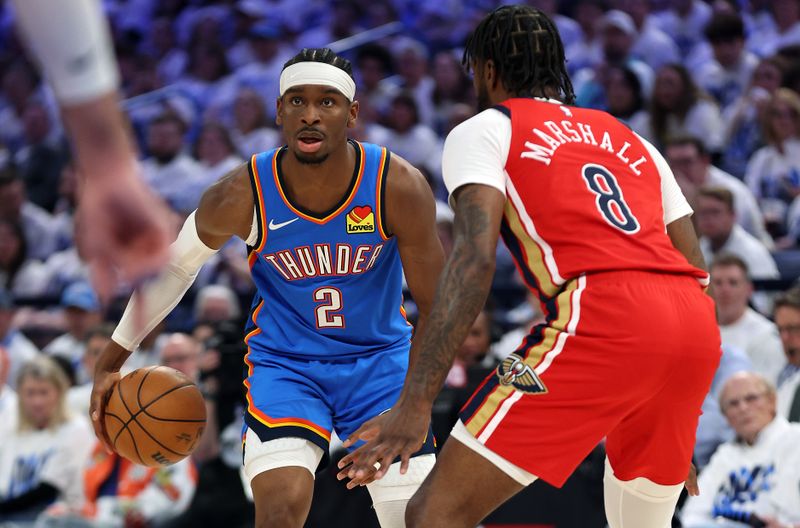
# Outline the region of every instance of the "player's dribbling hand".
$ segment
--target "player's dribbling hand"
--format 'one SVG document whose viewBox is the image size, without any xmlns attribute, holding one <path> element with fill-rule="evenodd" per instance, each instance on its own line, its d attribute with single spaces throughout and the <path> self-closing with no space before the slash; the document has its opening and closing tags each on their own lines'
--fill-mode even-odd
<svg viewBox="0 0 800 528">
<path fill-rule="evenodd" d="M 698 496 L 700 493 L 698 484 L 697 479 L 697 471 L 696 466 L 692 463 L 690 466 L 689 474 L 685 482 L 685 487 L 687 491 L 690 496 Z"/>
<path fill-rule="evenodd" d="M 94 381 L 90 399 L 90 409 L 89 413 L 94 431 L 96 436 L 108 453 L 112 453 L 111 443 L 105 428 L 105 408 L 114 386 L 120 381 L 120 374 L 118 369 L 110 368 L 104 368 L 99 360 L 94 375 Z M 101 361 L 104 356 L 108 356 L 109 348 L 122 348 L 112 340 L 106 348 L 101 356 Z"/>
<path fill-rule="evenodd" d="M 95 179 L 91 182 L 81 186 L 78 210 L 78 220 L 82 234 L 81 249 L 90 265 L 93 284 L 100 298 L 106 301 L 113 294 L 119 279 L 135 284 L 159 271 L 167 263 L 169 245 L 174 238 L 174 231 L 169 211 L 160 199 L 150 191 L 135 173 L 135 169 L 120 171 L 116 178 Z"/>
<path fill-rule="evenodd" d="M 338 464 L 340 471 L 336 477 L 340 480 L 349 478 L 348 489 L 382 478 L 397 457 L 400 456 L 400 474 L 406 473 L 411 455 L 420 449 L 428 433 L 430 410 L 417 410 L 400 404 L 391 410 L 365 423 L 344 442 L 346 448 L 361 440 L 368 442 L 340 460 Z"/>
</svg>

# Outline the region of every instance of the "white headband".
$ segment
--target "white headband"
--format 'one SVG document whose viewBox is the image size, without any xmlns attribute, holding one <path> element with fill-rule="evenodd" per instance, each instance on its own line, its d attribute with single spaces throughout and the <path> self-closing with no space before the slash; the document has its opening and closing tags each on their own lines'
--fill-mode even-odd
<svg viewBox="0 0 800 528">
<path fill-rule="evenodd" d="M 311 61 L 306 61 L 293 64 L 285 68 L 280 75 L 279 89 L 281 97 L 287 89 L 300 85 L 324 85 L 333 87 L 347 97 L 349 101 L 353 101 L 355 96 L 355 84 L 353 80 L 344 70 L 329 64 Z"/>
</svg>

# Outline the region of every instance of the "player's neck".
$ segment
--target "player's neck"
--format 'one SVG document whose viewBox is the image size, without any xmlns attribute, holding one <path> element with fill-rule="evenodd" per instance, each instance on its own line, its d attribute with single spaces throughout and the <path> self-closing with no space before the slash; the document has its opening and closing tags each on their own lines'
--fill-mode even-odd
<svg viewBox="0 0 800 528">
<path fill-rule="evenodd" d="M 291 152 L 287 152 L 281 161 L 281 171 L 284 190 L 292 202 L 314 212 L 326 211 L 340 201 L 349 187 L 352 180 L 356 161 L 355 150 L 347 141 L 343 146 L 332 152 L 325 161 L 316 164 L 302 163 Z"/>
</svg>

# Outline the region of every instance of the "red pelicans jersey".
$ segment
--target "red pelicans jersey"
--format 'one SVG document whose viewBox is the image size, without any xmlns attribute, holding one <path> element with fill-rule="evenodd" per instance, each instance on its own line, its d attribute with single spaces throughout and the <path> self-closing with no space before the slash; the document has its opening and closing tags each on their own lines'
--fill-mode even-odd
<svg viewBox="0 0 800 528">
<path fill-rule="evenodd" d="M 487 149 L 471 149 L 455 160 L 445 151 L 444 168 L 446 182 L 451 193 L 459 186 L 468 183 L 484 183 L 498 188 L 507 198 L 501 233 L 527 284 L 546 299 L 556 294 L 566 282 L 586 272 L 636 270 L 692 275 L 703 281 L 708 280 L 705 272 L 690 265 L 682 254 L 674 248 L 666 233 L 666 224 L 691 212 L 664 160 L 654 147 L 609 114 L 594 110 L 571 107 L 552 101 L 519 98 L 508 100 L 474 118 Z M 477 132 L 456 129 L 448 140 L 458 145 L 460 134 L 473 134 Z M 476 160 L 478 156 L 488 156 L 495 160 Z"/>
</svg>

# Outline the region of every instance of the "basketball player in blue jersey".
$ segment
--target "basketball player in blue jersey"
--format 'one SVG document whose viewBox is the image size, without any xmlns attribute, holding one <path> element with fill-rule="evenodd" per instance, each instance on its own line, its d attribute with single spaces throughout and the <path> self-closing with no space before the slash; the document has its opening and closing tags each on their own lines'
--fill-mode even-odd
<svg viewBox="0 0 800 528">
<path fill-rule="evenodd" d="M 444 259 L 435 228 L 435 206 L 431 190 L 418 170 L 383 147 L 348 140 L 346 130 L 354 125 L 358 111 L 350 63 L 327 49 L 305 49 L 283 66 L 277 103 L 277 123 L 282 126 L 286 146 L 259 154 L 209 188 L 173 243 L 169 268 L 129 303 L 110 344 L 98 360 L 92 397 L 91 415 L 98 438 L 109 443 L 102 424 L 105 396 L 119 378 L 119 369 L 144 336 L 178 303 L 204 262 L 235 235 L 247 242 L 252 273 L 257 290 L 245 331 L 247 404 L 244 433 L 244 469 L 254 494 L 257 527 L 302 527 L 310 507 L 315 471 L 327 452 L 332 430 L 345 439 L 366 421 L 382 414 L 398 399 L 408 367 L 411 331 L 402 306 L 402 272 L 421 313 L 417 331 L 422 333 Z M 433 466 L 433 442 L 430 434 L 406 471 L 391 463 L 383 480 L 367 484 L 382 528 L 404 527 L 405 505 Z M 144 314 L 145 326 L 134 325 L 134 313 Z"/>
</svg>

